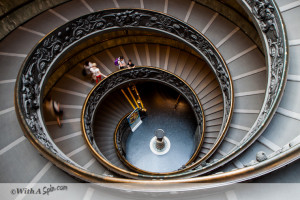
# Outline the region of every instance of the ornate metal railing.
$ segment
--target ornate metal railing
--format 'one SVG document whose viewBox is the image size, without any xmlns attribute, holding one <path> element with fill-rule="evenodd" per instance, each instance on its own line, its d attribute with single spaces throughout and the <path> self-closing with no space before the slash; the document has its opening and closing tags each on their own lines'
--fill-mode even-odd
<svg viewBox="0 0 300 200">
<path fill-rule="evenodd" d="M 120 158 L 121 156 L 121 159 L 126 160 L 126 143 L 127 139 L 131 132 L 131 130 L 128 122 L 126 118 L 127 118 L 130 113 L 128 113 L 121 119 L 116 128 L 114 135 L 115 148 L 117 149 L 117 153 Z"/>
<path fill-rule="evenodd" d="M 116 150 L 118 155 L 121 159 L 126 160 L 126 145 L 128 137 L 132 132 L 132 131 L 128 122 L 126 118 L 128 117 L 130 113 L 127 113 L 119 122 L 115 130 L 114 135 L 114 142 Z M 145 111 L 139 110 L 140 111 L 139 113 L 142 120 L 147 116 L 147 113 Z M 199 131 L 199 137 L 201 138 L 202 133 L 203 135 L 202 131 Z M 200 141 L 196 144 L 199 144 L 201 147 Z"/>
<path fill-rule="evenodd" d="M 127 84 L 136 82 L 137 81 L 155 81 L 167 85 L 175 90 L 185 98 L 190 105 L 195 114 L 197 122 L 197 126 L 200 126 L 200 134 L 202 138 L 197 147 L 190 160 L 194 160 L 200 149 L 204 137 L 205 123 L 203 110 L 196 94 L 188 85 L 185 81 L 173 74 L 163 69 L 152 67 L 138 67 L 131 69 L 127 69 L 118 71 L 111 74 L 92 89 L 85 101 L 82 112 L 82 128 L 85 139 L 92 152 L 100 162 L 111 170 L 122 175 L 126 176 L 131 173 L 114 165 L 101 154 L 101 152 L 93 147 L 96 142 L 94 138 L 93 124 L 96 112 L 104 97 L 108 95 L 112 91 Z M 139 176 L 151 178 L 160 178 L 156 174 L 165 175 L 174 174 L 182 170 L 168 173 L 154 173 L 141 170 L 126 162 L 127 165 L 141 173 Z M 118 150 L 120 145 L 116 144 Z"/>
<path fill-rule="evenodd" d="M 257 120 L 254 125 L 248 133 L 249 138 L 250 137 L 262 131 L 270 121 L 273 114 L 274 114 L 277 107 L 283 94 L 284 88 L 286 81 L 287 72 L 288 52 L 287 37 L 283 21 L 280 14 L 279 10 L 277 6 L 273 0 L 260 0 L 252 1 L 246 0 L 248 1 L 240 1 L 241 4 L 249 14 L 255 23 L 259 33 L 263 40 L 264 45 L 265 53 L 268 69 L 268 82 L 266 90 L 266 96 L 261 110 Z M 245 138 L 246 139 L 242 141 L 245 145 L 249 139 Z"/>
<path fill-rule="evenodd" d="M 239 2 L 252 19 L 263 42 L 268 72 L 268 80 L 265 98 L 261 109 L 256 121 L 241 142 L 230 152 L 225 156 L 218 160 L 215 160 L 209 163 L 204 163 L 204 166 L 200 165 L 185 174 L 188 176 L 194 176 L 206 173 L 223 165 L 239 155 L 251 145 L 262 133 L 270 122 L 278 106 L 283 93 L 286 82 L 288 62 L 288 57 L 287 59 L 288 52 L 287 37 L 284 24 L 278 8 L 276 4 L 273 0 L 240 0 Z M 253 165 L 256 163 L 253 162 L 248 165 Z"/>
<path fill-rule="evenodd" d="M 56 62 L 63 53 L 74 45 L 83 38 L 105 31 L 120 28 L 141 28 L 159 31 L 169 34 L 177 38 L 181 37 L 189 43 L 193 48 L 199 52 L 212 67 L 222 87 L 224 92 L 226 120 L 230 119 L 228 109 L 232 109 L 233 98 L 232 97 L 232 86 L 230 86 L 230 76 L 222 58 L 218 56 L 218 53 L 206 39 L 197 31 L 173 18 L 165 15 L 149 11 L 139 10 L 117 10 L 100 12 L 84 16 L 65 25 L 52 32 L 41 41 L 27 58 L 19 74 L 16 85 L 16 110 L 19 118 L 24 127 L 25 133 L 32 143 L 49 159 L 63 168 L 72 171 L 80 170 L 80 168 L 62 153 L 49 136 L 41 118 L 41 114 L 42 110 L 40 109 L 41 95 L 44 85 Z M 241 144 L 234 149 L 229 155 L 203 168 L 199 168 L 192 171 L 191 174 L 195 175 L 203 173 L 222 165 L 238 155 L 250 145 L 262 132 L 269 122 L 275 111 L 281 97 L 285 83 L 287 70 L 287 41 L 283 23 L 278 9 L 273 1 L 239 1 L 252 18 L 258 29 L 260 35 L 264 43 L 265 52 L 268 69 L 268 85 L 263 106 L 257 120 Z M 225 128 L 228 126 L 228 123 L 223 123 Z M 290 148 L 296 148 L 294 145 Z M 67 162 L 67 166 L 63 166 Z"/>
<path fill-rule="evenodd" d="M 147 171 L 146 171 L 136 167 L 129 162 L 126 157 L 126 145 L 128 136 L 132 133 L 131 129 L 128 122 L 126 118 L 131 113 L 127 113 L 119 122 L 117 126 L 116 127 L 114 134 L 114 142 L 116 151 L 118 156 L 123 163 L 130 168 L 135 171 L 140 172 L 144 174 L 154 174 Z M 189 161 L 193 161 L 198 154 L 203 143 L 204 139 L 204 132 L 203 132 L 205 128 L 204 120 L 203 118 L 203 123 L 197 123 L 197 127 L 194 133 L 194 138 L 195 138 L 194 142 L 195 146 L 194 152 Z M 140 116 L 142 120 L 147 117 L 147 113 L 144 111 L 140 110 Z M 178 171 L 182 169 L 184 168 L 179 168 Z M 165 173 L 160 173 L 160 175 L 163 174 Z M 204 114 L 202 111 L 202 115 Z M 167 173 L 170 174 L 172 173 Z"/>
<path fill-rule="evenodd" d="M 88 181 L 97 181 L 101 180 L 119 182 L 143 183 L 143 181 L 123 179 L 119 179 L 97 175 L 84 171 L 63 154 L 59 150 L 48 135 L 41 118 L 40 101 L 41 92 L 53 65 L 62 53 L 78 41 L 83 38 L 102 31 L 106 21 L 96 20 L 102 17 L 102 14 L 97 13 L 72 21 L 73 25 L 69 23 L 51 33 L 40 42 L 28 57 L 22 67 L 17 80 L 15 92 L 16 94 L 16 111 L 19 119 L 23 126 L 25 134 L 37 149 L 46 157 L 60 167 L 70 173 Z M 287 70 L 287 57 L 288 51 L 286 35 L 283 22 L 278 9 L 274 1 L 264 0 L 247 1 L 237 0 L 245 9 L 249 14 L 256 26 L 264 45 L 268 69 L 268 86 L 264 103 L 258 119 L 249 132 L 249 136 L 244 139 L 243 143 L 236 148 L 231 154 L 212 164 L 201 169 L 195 169 L 193 175 L 208 171 L 222 165 L 238 155 L 250 145 L 260 134 L 268 124 L 279 102 L 282 95 L 285 83 Z M 220 184 L 216 183 L 214 186 L 245 180 L 271 171 L 294 160 L 299 157 L 299 140 L 285 146 L 266 160 L 242 169 L 226 173 L 222 173 L 212 176 L 206 176 L 181 180 L 171 181 L 163 181 L 163 183 L 198 182 L 223 182 Z M 138 23 L 133 25 L 121 22 L 131 17 L 120 14 L 118 19 L 119 25 L 108 23 L 107 30 L 117 28 L 128 28 L 139 27 Z M 164 32 L 173 33 L 163 28 L 169 27 L 168 20 L 163 21 L 162 29 L 156 29 Z M 162 180 L 158 180 L 147 183 L 162 184 Z M 106 14 L 111 15 L 115 20 L 117 14 L 109 14 L 107 11 Z M 170 30 L 176 30 L 176 26 L 171 26 Z M 230 97 L 232 100 L 232 88 L 230 88 Z M 126 10 L 119 10 L 116 12 L 123 12 Z M 177 33 L 175 37 L 181 37 Z M 184 36 L 187 33 L 183 31 Z"/>
<path fill-rule="evenodd" d="M 215 74 L 220 85 L 223 91 L 224 107 L 224 115 L 222 128 L 224 136 L 228 128 L 229 122 L 231 118 L 233 106 L 233 92 L 232 83 L 229 72 L 225 63 L 221 56 L 214 46 L 201 33 L 184 23 L 172 17 L 152 11 L 140 9 L 112 9 L 89 14 L 69 22 L 53 31 L 43 38 L 35 47 L 28 56 L 22 66 L 18 75 L 15 90 L 15 98 L 17 115 L 26 135 L 36 148 L 46 157 L 62 168 L 73 174 L 74 171 L 83 171 L 80 167 L 64 154 L 59 149 L 51 139 L 43 123 L 41 103 L 44 86 L 55 67 L 60 57 L 67 53 L 68 50 L 88 37 L 92 37 L 103 32 L 129 28 L 148 30 L 161 32 L 184 42 L 198 52 L 209 65 Z"/>
</svg>

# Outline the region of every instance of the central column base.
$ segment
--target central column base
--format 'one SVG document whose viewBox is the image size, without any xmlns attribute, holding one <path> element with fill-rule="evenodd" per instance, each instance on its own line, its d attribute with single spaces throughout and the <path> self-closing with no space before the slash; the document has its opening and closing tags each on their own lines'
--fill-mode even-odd
<svg viewBox="0 0 300 200">
<path fill-rule="evenodd" d="M 151 140 L 150 143 L 150 148 L 153 153 L 157 155 L 162 155 L 166 154 L 170 150 L 171 144 L 169 140 L 165 135 L 162 142 L 161 140 L 162 145 L 158 143 L 157 138 L 155 135 Z"/>
<path fill-rule="evenodd" d="M 162 150 L 165 146 L 165 144 L 164 139 L 161 140 L 157 139 L 156 142 L 156 147 L 158 150 Z"/>
</svg>

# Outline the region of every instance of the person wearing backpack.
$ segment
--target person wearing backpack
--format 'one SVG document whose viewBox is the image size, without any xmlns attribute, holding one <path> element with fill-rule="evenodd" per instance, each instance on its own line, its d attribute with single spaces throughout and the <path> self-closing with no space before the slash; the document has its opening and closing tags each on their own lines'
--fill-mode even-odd
<svg viewBox="0 0 300 200">
<path fill-rule="evenodd" d="M 123 68 L 127 67 L 127 65 L 125 61 L 123 56 L 120 56 L 118 60 L 118 63 L 119 69 L 125 69 Z"/>
</svg>

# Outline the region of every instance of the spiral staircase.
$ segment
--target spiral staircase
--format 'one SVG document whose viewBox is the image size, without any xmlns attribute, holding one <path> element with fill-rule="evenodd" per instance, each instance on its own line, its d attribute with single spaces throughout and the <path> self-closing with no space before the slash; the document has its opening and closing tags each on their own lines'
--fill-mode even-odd
<svg viewBox="0 0 300 200">
<path fill-rule="evenodd" d="M 142 191 L 151 193 L 150 198 L 158 194 L 162 198 L 169 198 L 161 191 L 174 191 L 173 197 L 179 198 L 188 196 L 193 197 L 204 188 L 214 188 L 233 183 L 244 182 L 262 183 L 266 182 L 279 183 L 299 183 L 299 149 L 300 145 L 298 95 L 299 74 L 298 65 L 300 61 L 298 57 L 300 41 L 298 34 L 300 27 L 297 19 L 300 6 L 300 1 L 276 1 L 285 26 L 288 46 L 286 52 L 288 62 L 283 61 L 287 75 L 282 75 L 282 83 L 270 112 L 264 112 L 269 95 L 273 92 L 271 87 L 273 74 L 268 64 L 272 62 L 269 57 L 275 50 L 260 40 L 265 36 L 254 28 L 255 18 L 247 18 L 246 12 L 236 3 L 181 0 L 116 0 L 110 1 L 76 0 L 51 2 L 28 19 L 8 25 L 0 44 L 0 58 L 1 68 L 0 79 L 1 101 L 0 116 L 3 129 L 0 149 L 1 163 L 1 183 L 55 183 L 104 182 L 133 183 L 128 187 L 121 185 L 107 185 L 98 187 L 109 188 L 105 192 L 99 188 L 99 193 L 111 197 L 115 195 L 121 198 L 124 191 L 128 195 L 127 199 L 138 198 Z M 167 72 L 183 80 L 194 92 L 202 106 L 205 123 L 202 142 L 197 157 L 184 168 L 169 174 L 149 174 L 134 170 L 121 162 L 116 152 L 113 139 L 115 129 L 122 117 L 133 109 L 121 93 L 115 94 L 116 98 L 108 102 L 96 112 L 102 117 L 94 125 L 94 137 L 100 152 L 96 153 L 89 141 L 89 136 L 84 128 L 86 108 L 90 97 L 99 85 L 109 81 L 111 77 L 127 72 L 131 69 L 120 70 L 112 63 L 121 54 L 126 60 L 131 59 L 136 66 L 135 70 L 150 67 Z M 190 46 L 184 44 L 184 38 L 171 38 L 164 33 L 129 30 L 107 34 L 93 44 L 93 38 L 88 38 L 76 48 L 62 55 L 63 59 L 56 61 L 53 70 L 49 69 L 40 103 L 42 125 L 47 132 L 52 143 L 58 154 L 53 155 L 39 146 L 37 140 L 30 137 L 28 133 L 24 135 L 30 129 L 20 122 L 26 117 L 20 117 L 20 107 L 16 109 L 18 88 L 17 83 L 25 64 L 36 45 L 43 42 L 43 38 L 55 33 L 55 29 L 77 18 L 97 11 L 123 9 L 150 10 L 187 24 L 193 29 L 197 30 L 207 38 L 226 64 L 233 89 L 231 98 L 233 103 L 226 111 L 226 97 L 217 73 L 197 51 Z M 64 112 L 61 129 L 43 107 L 43 100 L 48 94 L 60 102 Z M 89 78 L 82 75 L 83 62 L 87 59 L 97 64 L 102 72 L 109 77 L 96 86 Z M 15 11 L 9 3 L 2 17 L 3 24 L 8 21 L 10 16 L 28 6 L 36 7 L 35 2 L 16 5 Z M 217 193 L 213 189 L 210 195 L 212 199 L 224 198 L 232 199 L 232 192 Z M 208 183 L 212 185 L 186 185 L 178 187 L 171 187 L 166 183 Z M 147 190 L 141 184 L 161 184 L 163 189 Z M 261 127 L 257 128 L 258 121 L 266 116 Z M 247 11 L 247 2 L 239 1 Z M 195 191 L 185 194 L 177 191 Z"/>
</svg>

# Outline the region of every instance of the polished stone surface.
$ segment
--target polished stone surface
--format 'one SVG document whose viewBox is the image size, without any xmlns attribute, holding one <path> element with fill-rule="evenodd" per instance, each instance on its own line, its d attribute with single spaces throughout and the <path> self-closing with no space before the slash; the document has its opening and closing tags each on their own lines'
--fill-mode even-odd
<svg viewBox="0 0 300 200">
<path fill-rule="evenodd" d="M 143 170 L 154 172 L 170 172 L 178 169 L 190 159 L 195 150 L 194 135 L 196 128 L 196 120 L 193 112 L 189 105 L 184 99 L 183 97 L 180 97 L 179 103 L 175 111 L 174 106 L 179 93 L 170 88 L 162 85 L 151 82 L 153 83 L 146 83 L 137 85 L 137 87 L 145 107 L 146 107 L 148 116 L 143 119 L 143 123 L 138 127 L 136 131 L 128 136 L 126 148 L 126 156 L 128 161 L 135 166 Z M 169 152 L 163 155 L 157 155 L 152 152 L 149 145 L 150 141 L 154 136 L 156 129 L 163 129 L 171 144 Z"/>
</svg>

